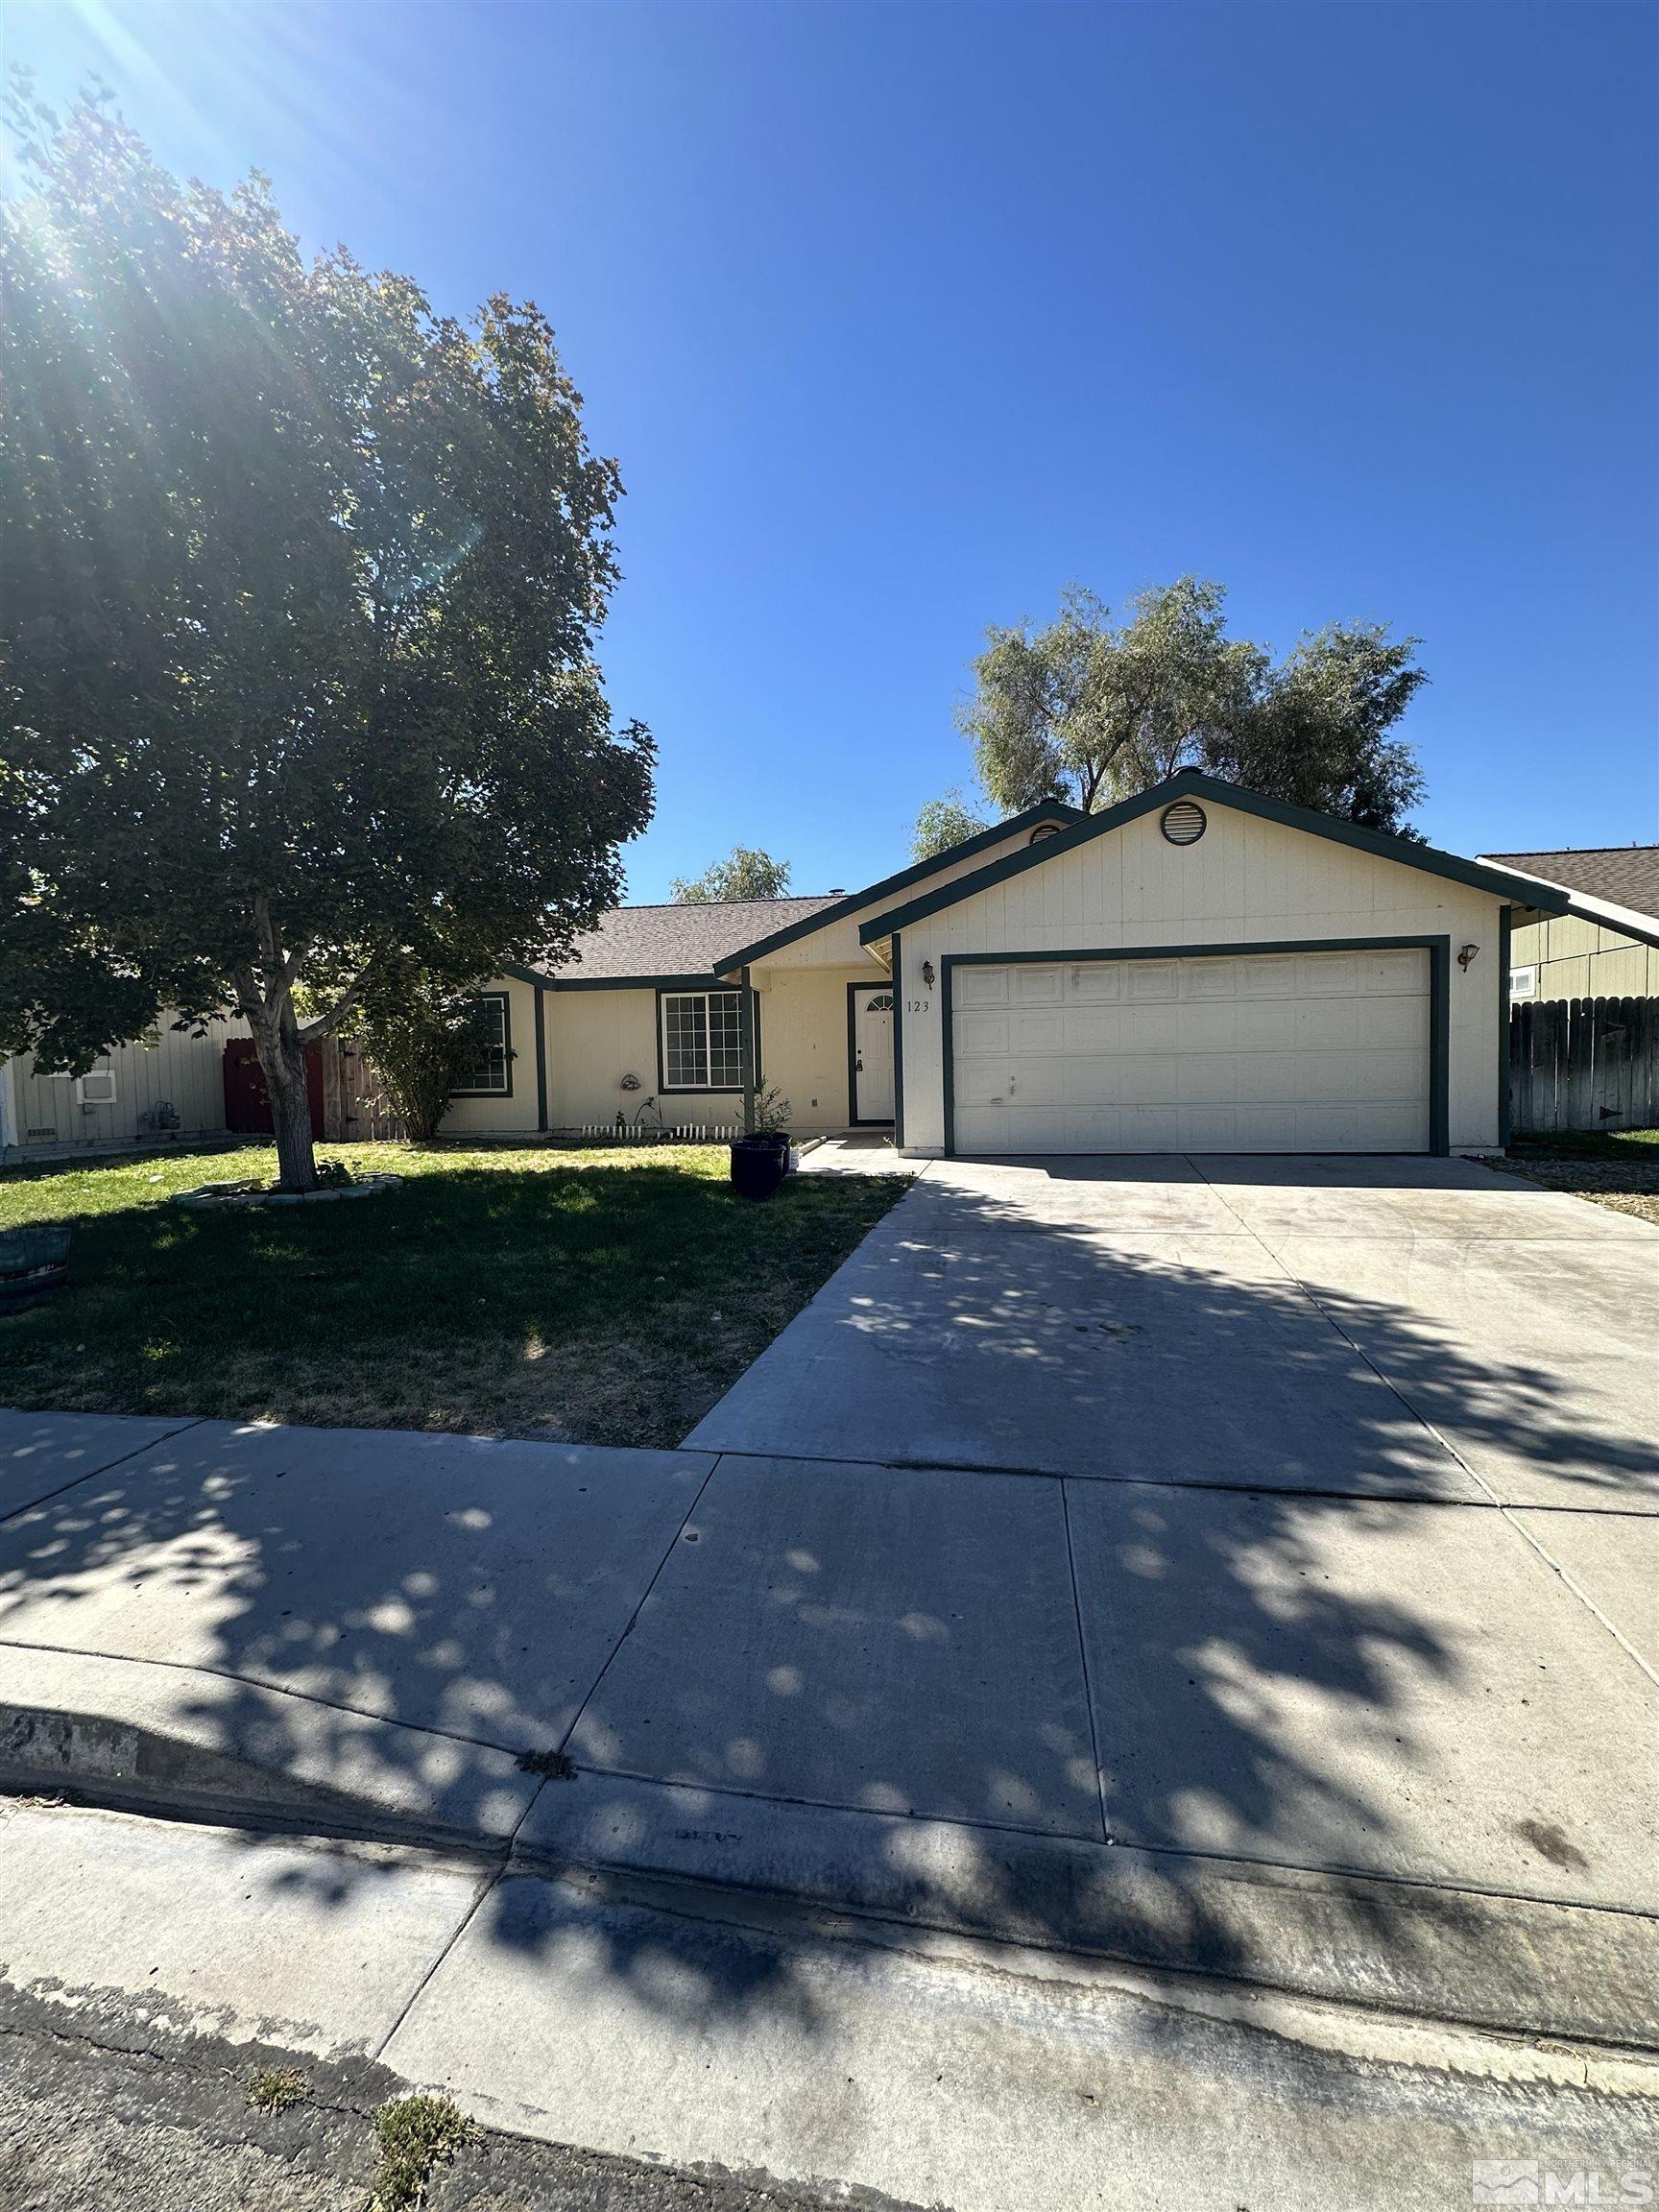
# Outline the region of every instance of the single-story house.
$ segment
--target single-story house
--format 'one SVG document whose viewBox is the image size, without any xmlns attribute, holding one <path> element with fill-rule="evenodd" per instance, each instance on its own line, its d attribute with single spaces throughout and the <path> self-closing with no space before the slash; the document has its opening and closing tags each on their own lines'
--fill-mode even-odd
<svg viewBox="0 0 1659 2212">
<path fill-rule="evenodd" d="M 1491 1150 L 1504 1140 L 1509 935 L 1515 917 L 1566 915 L 1569 893 L 1496 863 L 1469 860 L 1182 771 L 1149 792 L 1089 817 L 1056 803 L 1030 809 L 942 854 L 854 893 L 778 902 L 618 908 L 559 961 L 514 971 L 487 993 L 497 1035 L 445 1127 L 455 1137 L 595 1127 L 645 1114 L 670 1124 L 734 1124 L 751 1085 L 781 1089 L 800 1134 L 889 1126 L 903 1152 L 925 1156 L 1204 1150 L 1442 1153 Z"/>
<path fill-rule="evenodd" d="M 1517 918 L 1512 939 L 1511 997 L 1515 1001 L 1659 997 L 1659 845 L 1485 854 L 1486 864 L 1543 881 L 1569 894 L 1567 912 Z"/>
</svg>

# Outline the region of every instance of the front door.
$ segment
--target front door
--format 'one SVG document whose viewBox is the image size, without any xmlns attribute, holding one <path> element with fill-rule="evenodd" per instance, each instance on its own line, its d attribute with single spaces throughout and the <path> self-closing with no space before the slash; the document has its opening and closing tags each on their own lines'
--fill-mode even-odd
<svg viewBox="0 0 1659 2212">
<path fill-rule="evenodd" d="M 852 1120 L 855 1123 L 887 1123 L 894 1120 L 893 993 L 890 987 L 851 986 Z"/>
</svg>

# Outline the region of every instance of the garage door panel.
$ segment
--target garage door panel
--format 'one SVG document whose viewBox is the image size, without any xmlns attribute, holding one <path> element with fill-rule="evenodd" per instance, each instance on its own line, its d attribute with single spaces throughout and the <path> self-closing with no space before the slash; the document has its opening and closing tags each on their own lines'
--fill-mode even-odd
<svg viewBox="0 0 1659 2212">
<path fill-rule="evenodd" d="M 1066 1048 L 1064 1013 L 1057 1007 L 1051 1011 L 1033 1011 L 1019 1006 L 1012 1014 L 1009 1023 L 1012 1052 L 1017 1060 L 1031 1055 L 1062 1054 Z"/>
<path fill-rule="evenodd" d="M 1010 993 L 1010 970 L 974 965 L 961 969 L 955 976 L 953 988 L 958 1009 L 1008 1004 Z"/>
<path fill-rule="evenodd" d="M 1009 1017 L 1006 1012 L 958 1013 L 955 1019 L 958 1059 L 984 1055 L 1008 1056 L 1011 1041 Z"/>
<path fill-rule="evenodd" d="M 1114 1054 L 1122 1049 L 1123 1025 L 1121 1013 L 1116 1008 L 1071 1007 L 1064 1012 L 1064 1049 L 1068 1054 L 1081 1056 Z"/>
<path fill-rule="evenodd" d="M 1357 1048 L 1360 1043 L 1360 1002 L 1354 998 L 1320 998 L 1296 1001 L 1293 1047 L 1300 1052 Z"/>
<path fill-rule="evenodd" d="M 1125 1104 L 1152 1106 L 1166 1111 L 1179 1096 L 1179 1057 L 1174 1054 L 1124 1055 L 1121 1062 L 1122 1072 L 1121 1098 Z"/>
<path fill-rule="evenodd" d="M 1426 1149 L 1430 1142 L 1429 963 L 1425 952 L 1410 950 L 1372 953 L 1277 953 L 973 966 L 959 970 L 955 1020 L 955 1144 L 967 1151 L 1020 1152 L 1113 1150 L 1379 1151 Z"/>
<path fill-rule="evenodd" d="M 1166 1053 L 1176 1048 L 1179 1042 L 1179 1006 L 1173 1002 L 1156 1006 L 1133 1006 L 1125 1010 L 1120 1033 L 1122 1049 L 1131 1054 Z"/>
<path fill-rule="evenodd" d="M 1011 973 L 1011 996 L 1014 1003 L 1023 1006 L 1057 1005 L 1061 998 L 1065 982 L 1065 971 L 1059 964 L 1046 964 L 1041 966 L 1014 969 Z"/>
<path fill-rule="evenodd" d="M 1236 960 L 1204 959 L 1186 962 L 1186 997 L 1194 1001 L 1236 998 L 1238 994 L 1238 964 Z"/>
<path fill-rule="evenodd" d="M 1132 1002 L 1154 1000 L 1171 1001 L 1179 998 L 1181 963 L 1174 960 L 1148 960 L 1126 962 L 1128 980 L 1127 996 Z"/>
<path fill-rule="evenodd" d="M 1062 1152 L 1071 1148 L 1067 1140 L 1065 1110 L 1057 1109 L 976 1107 L 957 1110 L 957 1142 L 958 1150 L 989 1154 Z"/>
<path fill-rule="evenodd" d="M 1363 1047 L 1421 1053 L 1426 1063 L 1426 1029 L 1425 1003 L 1421 998 L 1393 996 L 1363 999 L 1359 1004 L 1358 1042 Z"/>
<path fill-rule="evenodd" d="M 1070 972 L 1068 996 L 1071 1000 L 1082 1002 L 1119 1002 L 1123 996 L 1124 962 L 1098 963 L 1075 965 Z"/>
<path fill-rule="evenodd" d="M 1004 1104 L 1009 1096 L 1015 1071 L 1012 1059 L 979 1056 L 958 1058 L 955 1069 L 955 1098 L 958 1109 Z"/>
<path fill-rule="evenodd" d="M 1124 1063 L 1120 1056 L 1104 1056 L 1096 1058 L 1069 1058 L 1061 1064 L 1064 1070 L 1064 1096 L 1069 1106 L 1086 1108 L 1094 1105 L 1118 1107 L 1124 1099 Z"/>
<path fill-rule="evenodd" d="M 1364 989 L 1370 995 L 1422 996 L 1426 988 L 1425 954 L 1411 950 L 1393 950 L 1370 954 L 1365 957 L 1362 968 Z"/>
<path fill-rule="evenodd" d="M 1188 1004 L 1179 1007 L 1175 1040 L 1182 1051 L 1194 1052 L 1219 1051 L 1229 1053 L 1257 1042 L 1259 1033 L 1255 1023 L 1256 1007 L 1230 1002 Z"/>
</svg>

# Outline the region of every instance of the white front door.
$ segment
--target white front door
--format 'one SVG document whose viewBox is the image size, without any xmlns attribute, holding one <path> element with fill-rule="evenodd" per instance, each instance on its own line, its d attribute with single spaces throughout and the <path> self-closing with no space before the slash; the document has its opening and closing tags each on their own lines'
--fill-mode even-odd
<svg viewBox="0 0 1659 2212">
<path fill-rule="evenodd" d="M 891 987 L 852 987 L 852 1118 L 854 1123 L 878 1123 L 894 1119 L 893 994 Z"/>
</svg>

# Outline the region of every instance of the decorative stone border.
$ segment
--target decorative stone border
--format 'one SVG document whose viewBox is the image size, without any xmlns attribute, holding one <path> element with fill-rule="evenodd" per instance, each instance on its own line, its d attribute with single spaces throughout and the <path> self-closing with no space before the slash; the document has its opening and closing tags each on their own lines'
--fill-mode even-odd
<svg viewBox="0 0 1659 2212">
<path fill-rule="evenodd" d="M 368 1197 L 401 1185 L 405 1178 L 390 1172 L 367 1176 L 349 1184 L 325 1185 L 307 1192 L 284 1192 L 235 1182 L 204 1185 L 192 1190 L 173 1194 L 172 1202 L 193 1210 L 234 1210 L 264 1207 L 294 1206 Z"/>
</svg>

